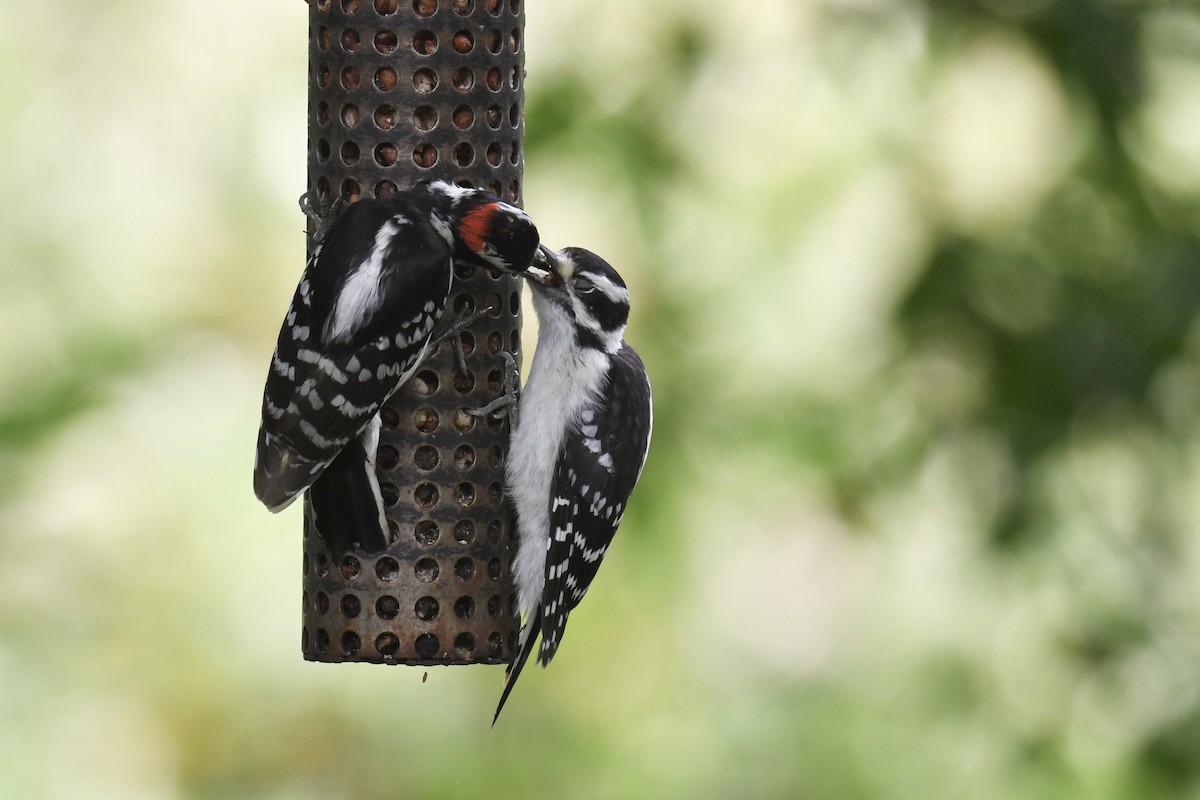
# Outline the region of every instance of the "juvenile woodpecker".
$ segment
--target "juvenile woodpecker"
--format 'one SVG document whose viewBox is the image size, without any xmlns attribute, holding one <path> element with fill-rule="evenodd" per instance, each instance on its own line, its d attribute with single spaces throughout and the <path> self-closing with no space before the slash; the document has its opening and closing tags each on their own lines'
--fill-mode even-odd
<svg viewBox="0 0 1200 800">
<path fill-rule="evenodd" d="M 271 512 L 279 512 L 307 489 L 307 501 L 332 552 L 337 556 L 357 544 L 370 552 L 385 549 L 389 540 L 375 467 L 380 425 L 378 410 L 437 345 L 436 327 L 443 314 L 453 282 L 455 262 L 519 272 L 528 267 L 539 245 L 536 227 L 524 212 L 489 193 L 436 181 L 421 183 L 388 199 L 361 199 L 337 215 L 314 247 L 283 323 L 266 380 L 254 473 L 254 493 Z"/>
<path fill-rule="evenodd" d="M 546 667 L 561 643 L 568 616 L 584 596 L 623 517 L 628 499 L 640 476 L 648 451 L 652 425 L 652 390 L 640 357 L 622 338 L 630 311 L 628 288 L 610 264 L 587 250 L 572 247 L 556 253 L 542 246 L 528 277 L 539 325 L 538 341 L 528 381 L 519 400 L 519 422 L 512 436 L 506 467 L 507 486 L 516 512 L 518 545 L 513 567 L 523 624 L 519 650 L 511 666 L 493 725 L 540 635 L 538 662 Z"/>
</svg>

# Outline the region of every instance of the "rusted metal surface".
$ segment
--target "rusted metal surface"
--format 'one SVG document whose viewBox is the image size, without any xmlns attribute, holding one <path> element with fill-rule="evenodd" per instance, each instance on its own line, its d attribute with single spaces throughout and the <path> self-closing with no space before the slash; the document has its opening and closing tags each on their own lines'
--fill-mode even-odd
<svg viewBox="0 0 1200 800">
<path fill-rule="evenodd" d="M 481 406 L 502 393 L 503 349 L 520 359 L 520 280 L 494 271 L 467 269 L 458 272 L 447 312 L 449 318 L 491 307 L 491 311 L 461 335 L 469 373 L 457 371 L 447 345 L 442 347 L 384 409 L 378 467 L 393 543 L 385 554 L 332 556 L 305 518 L 302 650 L 307 660 L 419 664 L 501 663 L 509 660 L 516 641 L 515 599 L 508 567 L 514 532 L 503 498 L 503 465 L 508 443 L 508 419 L 471 417 L 464 409 Z M 524 11 L 520 0 L 311 0 L 310 16 L 308 189 L 346 198 L 383 197 L 423 178 L 439 178 L 490 190 L 520 205 L 523 173 Z"/>
</svg>

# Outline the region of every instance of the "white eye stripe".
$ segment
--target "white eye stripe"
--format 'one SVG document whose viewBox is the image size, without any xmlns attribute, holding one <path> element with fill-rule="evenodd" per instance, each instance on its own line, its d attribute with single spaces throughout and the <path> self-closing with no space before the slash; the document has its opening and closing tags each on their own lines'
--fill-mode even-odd
<svg viewBox="0 0 1200 800">
<path fill-rule="evenodd" d="M 532 224 L 532 219 L 523 210 L 511 205 L 507 203 L 501 202 L 498 205 L 500 211 L 505 212 L 525 222 Z"/>
<path fill-rule="evenodd" d="M 602 275 L 594 274 L 586 275 L 587 280 L 591 282 L 593 288 L 598 289 L 610 300 L 615 303 L 622 304 L 628 304 L 630 299 L 628 289 L 617 284 L 607 277 Z M 584 289 L 579 289 L 580 293 L 587 294 L 591 291 Z"/>
</svg>

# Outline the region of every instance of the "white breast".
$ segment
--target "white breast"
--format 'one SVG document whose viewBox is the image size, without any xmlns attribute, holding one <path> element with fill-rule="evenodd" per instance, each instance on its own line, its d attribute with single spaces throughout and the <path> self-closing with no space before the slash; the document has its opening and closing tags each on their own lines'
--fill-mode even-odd
<svg viewBox="0 0 1200 800">
<path fill-rule="evenodd" d="M 522 616 L 531 614 L 540 602 L 544 578 L 546 550 L 550 529 L 551 486 L 557 459 L 566 430 L 578 425 L 581 412 L 600 390 L 607 366 L 606 355 L 596 350 L 579 348 L 575 342 L 571 321 L 565 311 L 546 300 L 535 290 L 533 298 L 540 325 L 538 342 L 528 381 L 523 389 L 520 404 L 519 426 L 513 434 L 506 468 L 507 486 L 517 514 L 518 548 L 514 568 Z"/>
</svg>

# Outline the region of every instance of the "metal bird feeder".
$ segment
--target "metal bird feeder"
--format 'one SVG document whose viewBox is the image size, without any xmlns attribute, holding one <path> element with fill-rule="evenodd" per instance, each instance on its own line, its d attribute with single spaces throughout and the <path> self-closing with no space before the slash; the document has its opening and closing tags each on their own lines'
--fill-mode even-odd
<svg viewBox="0 0 1200 800">
<path fill-rule="evenodd" d="M 515 650 L 518 624 L 509 565 L 515 530 L 504 500 L 503 473 L 509 434 L 507 417 L 473 417 L 465 409 L 482 406 L 503 393 L 504 349 L 520 361 L 520 280 L 497 271 L 459 268 L 445 320 L 490 308 L 490 312 L 460 335 L 469 372 L 458 371 L 448 345 L 443 345 L 381 411 L 383 427 L 376 464 L 393 542 L 382 554 L 331 554 L 306 514 L 304 525 L 302 651 L 307 661 L 348 661 L 415 665 L 505 663 Z M 309 0 L 308 190 L 353 202 L 361 197 L 386 197 L 422 179 L 441 179 L 488 190 L 520 206 L 523 174 L 524 12 L 521 0 Z"/>
</svg>

